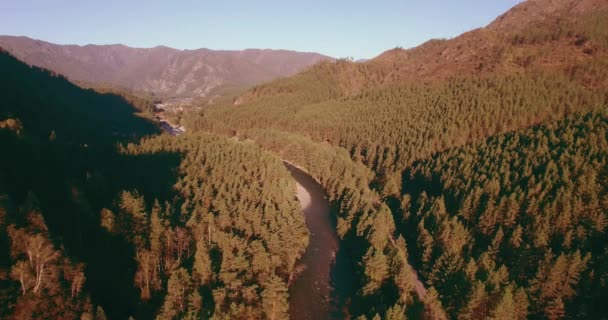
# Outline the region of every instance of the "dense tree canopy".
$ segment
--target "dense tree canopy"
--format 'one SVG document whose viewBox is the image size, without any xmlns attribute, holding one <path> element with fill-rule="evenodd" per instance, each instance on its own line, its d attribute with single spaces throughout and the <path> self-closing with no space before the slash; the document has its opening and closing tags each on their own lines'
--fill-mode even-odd
<svg viewBox="0 0 608 320">
<path fill-rule="evenodd" d="M 241 143 L 206 135 L 194 135 L 177 138 L 168 136 L 142 140 L 140 144 L 128 144 L 121 149 L 123 154 L 134 155 L 164 152 L 177 152 L 184 155 L 179 168 L 179 178 L 175 185 L 178 196 L 183 200 L 178 201 L 179 207 L 163 206 L 156 203 L 151 212 L 147 212 L 139 195 L 124 191 L 119 199 L 117 217 L 128 221 L 123 233 L 135 246 L 138 265 L 136 284 L 141 290 L 141 299 L 149 299 L 152 291 L 162 289 L 157 285 L 160 279 L 169 277 L 168 284 L 191 286 L 196 294 L 203 293 L 203 303 L 195 303 L 200 310 L 189 310 L 184 306 L 179 306 L 183 316 L 188 313 L 243 319 L 262 318 L 268 304 L 272 305 L 283 314 L 287 311 L 287 281 L 294 270 L 296 261 L 308 244 L 308 234 L 300 208 L 294 196 L 295 186 L 288 172 L 279 160 L 250 143 Z M 176 309 L 167 305 L 178 303 L 168 301 L 172 294 L 172 287 L 167 287 L 166 312 Z M 215 308 L 203 310 L 202 305 Z M 180 266 L 187 268 L 175 271 Z M 175 318 L 178 314 L 166 317 Z M 214 302 L 205 302 L 205 298 Z"/>
<path fill-rule="evenodd" d="M 582 20 L 551 19 L 501 34 L 488 30 L 465 35 L 457 41 L 433 41 L 406 53 L 437 61 L 418 66 L 416 72 L 435 66 L 452 54 L 453 44 L 478 45 L 474 36 L 493 41 L 473 73 L 416 82 L 406 81 L 410 60 L 397 48 L 364 65 L 345 60 L 317 65 L 300 74 L 253 88 L 239 98 L 208 102 L 198 113 L 182 115 L 189 134 L 181 136 L 160 135 L 151 122 L 135 116 L 129 101 L 145 112 L 153 100 L 122 93 L 123 98 L 81 89 L 47 71 L 27 66 L 0 52 L 0 64 L 7 77 L 0 78 L 0 142 L 7 153 L 0 158 L 0 300 L 0 318 L 104 319 L 109 318 L 182 319 L 283 319 L 289 316 L 289 282 L 308 243 L 309 233 L 294 195 L 295 185 L 281 159 L 301 167 L 325 189 L 333 208 L 336 231 L 356 273 L 354 288 L 343 307 L 344 317 L 355 319 L 524 319 L 605 318 L 608 269 L 608 110 L 605 12 L 592 12 Z M 455 65 L 451 72 L 469 66 L 466 61 Z"/>
<path fill-rule="evenodd" d="M 283 319 L 288 309 L 287 281 L 294 270 L 296 261 L 308 244 L 308 231 L 295 196 L 295 184 L 281 161 L 254 145 L 206 135 L 196 135 L 179 138 L 163 135 L 140 140 L 144 135 L 159 132 L 148 121 L 133 115 L 134 109 L 122 100 L 80 89 L 47 71 L 26 66 L 3 53 L 0 58 L 4 70 L 16 76 L 10 81 L 3 78 L 0 88 L 4 100 L 14 104 L 2 104 L 0 116 L 0 142 L 8 152 L 0 158 L 0 228 L 0 273 L 2 305 L 0 317 L 17 318 L 97 319 L 134 317 L 139 318 L 265 318 L 270 314 Z M 35 84 L 57 90 L 52 93 L 32 88 Z M 93 102 L 87 109 L 82 107 L 80 98 Z M 106 115 L 100 107 L 115 111 L 110 117 Z M 36 104 L 44 102 L 48 108 L 40 111 Z"/>
<path fill-rule="evenodd" d="M 608 115 L 604 112 L 570 116 L 561 121 L 555 121 L 444 152 L 430 159 L 418 162 L 406 171 L 400 216 L 403 234 L 416 243 L 415 260 L 426 281 L 441 293 L 442 302 L 451 313 L 466 318 L 477 318 L 480 314 L 492 315 L 509 314 L 508 308 L 514 308 L 518 318 L 524 318 L 529 314 L 553 319 L 565 315 L 577 318 L 594 318 L 607 312 L 601 302 L 606 293 L 605 276 L 608 200 L 607 178 L 608 170 Z M 415 228 L 417 236 L 410 232 Z"/>
<path fill-rule="evenodd" d="M 326 141 L 348 150 L 354 160 L 360 160 L 377 173 L 386 174 L 402 170 L 416 160 L 423 159 L 439 151 L 540 122 L 546 119 L 557 119 L 576 111 L 592 110 L 606 103 L 605 96 L 601 93 L 591 91 L 577 84 L 558 77 L 539 75 L 479 79 L 459 79 L 432 86 L 413 85 L 371 90 L 353 97 L 332 99 L 317 103 L 295 102 L 287 97 L 274 96 L 257 100 L 251 104 L 234 106 L 222 106 L 206 109 L 203 118 L 190 126 L 218 132 L 241 133 L 250 128 L 264 128 L 271 127 L 279 130 L 299 133 L 320 142 Z"/>
<path fill-rule="evenodd" d="M 428 318 L 457 317 L 504 318 L 511 313 L 520 318 L 596 315 L 605 313 L 592 298 L 585 305 L 585 312 L 571 307 L 605 286 L 593 266 L 603 267 L 605 207 L 600 184 L 605 154 L 604 111 L 608 103 L 605 87 L 605 43 L 602 29 L 604 13 L 598 12 L 577 23 L 566 19 L 527 27 L 505 35 L 502 59 L 508 54 L 522 72 L 499 72 L 420 83 L 389 81 L 377 63 L 358 64 L 347 61 L 318 65 L 296 76 L 256 87 L 237 99 L 217 103 L 186 120 L 190 129 L 248 139 L 303 167 L 326 188 L 337 210 L 337 231 L 357 263 L 361 282 L 355 295 L 362 309 L 350 308 L 355 315 L 394 317 L 393 304 L 416 305 L 418 298 L 425 305 L 423 313 Z M 523 262 L 527 259 L 572 265 L 567 281 L 571 288 L 545 289 L 531 283 L 547 282 L 558 271 Z M 407 262 L 406 242 L 411 246 L 412 261 L 429 293 L 424 297 L 405 300 L 415 283 L 415 275 Z M 436 161 L 445 155 L 480 146 L 480 156 L 467 155 L 454 169 Z M 542 53 L 539 47 L 557 47 L 561 42 L 569 45 L 561 51 L 595 49 L 583 59 Z M 522 57 L 517 49 L 525 47 L 532 56 Z M 408 307 L 408 315 L 420 316 L 415 307 Z M 582 287 L 585 280 L 598 285 L 592 289 Z M 549 60 L 556 68 L 541 66 Z M 505 250 L 506 242 L 514 248 Z M 531 132 L 518 131 L 530 127 Z M 581 210 L 589 214 L 573 214 Z"/>
</svg>

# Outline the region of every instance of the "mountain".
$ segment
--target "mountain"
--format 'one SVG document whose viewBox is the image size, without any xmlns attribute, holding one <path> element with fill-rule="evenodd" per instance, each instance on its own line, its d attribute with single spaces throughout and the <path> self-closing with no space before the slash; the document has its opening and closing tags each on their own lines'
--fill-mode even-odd
<svg viewBox="0 0 608 320">
<path fill-rule="evenodd" d="M 296 75 L 253 87 L 235 99 L 207 109 L 198 124 L 195 118 L 190 124 L 235 133 L 256 127 L 271 127 L 286 131 L 295 131 L 319 140 L 331 142 L 361 156 L 371 167 L 384 166 L 380 162 L 398 163 L 399 168 L 444 149 L 538 123 L 548 118 L 557 118 L 573 112 L 589 110 L 601 104 L 608 82 L 608 3 L 602 0 L 531 0 L 519 4 L 485 27 L 468 32 L 449 40 L 431 40 L 418 47 L 406 50 L 398 48 L 389 50 L 369 61 L 358 63 L 347 60 L 320 63 Z M 410 136 L 404 137 L 404 132 L 415 128 Z M 441 132 L 432 133 L 436 128 L 444 126 Z"/>
<path fill-rule="evenodd" d="M 533 24 L 537 24 L 540 22 L 554 19 L 560 16 L 565 17 L 565 15 L 573 14 L 576 15 L 599 10 L 605 9 L 608 5 L 605 1 L 591 0 L 532 0 L 530 1 L 523 1 L 508 11 L 501 15 L 491 23 L 488 27 L 492 29 L 497 29 L 505 31 L 521 30 L 526 28 Z"/>
<path fill-rule="evenodd" d="M 590 60 L 606 58 L 608 52 L 604 29 L 608 26 L 606 18 L 608 2 L 601 0 L 530 0 L 519 4 L 485 27 L 470 31 L 450 40 L 432 40 L 418 47 L 408 50 L 389 50 L 371 61 L 369 67 L 383 71 L 386 75 L 382 78 L 382 83 L 443 79 L 461 76 L 480 76 L 500 74 L 514 74 L 535 70 L 567 72 L 573 65 L 583 65 Z"/>
<path fill-rule="evenodd" d="M 565 74 L 577 79 L 587 86 L 608 87 L 608 66 L 605 62 L 608 55 L 608 38 L 605 31 L 608 27 L 608 2 L 603 0 L 529 0 L 519 4 L 485 27 L 473 30 L 451 39 L 434 39 L 414 48 L 409 49 L 393 48 L 370 60 L 360 63 L 341 60 L 337 63 L 324 63 L 286 80 L 282 79 L 255 87 L 237 101 L 241 103 L 258 96 L 307 90 L 309 79 L 327 83 L 338 95 L 354 95 L 369 89 L 409 83 L 432 82 L 460 77 L 485 77 L 495 75 L 512 75 L 535 71 Z"/>
<path fill-rule="evenodd" d="M 133 48 L 122 45 L 59 45 L 24 37 L 0 36 L 0 46 L 21 60 L 29 64 L 49 69 L 67 76 L 70 80 L 90 85 L 108 85 L 155 94 L 166 97 L 204 97 L 218 91 L 249 86 L 282 77 L 292 75 L 320 61 L 331 61 L 332 58 L 315 53 L 309 53 L 280 50 L 266 50 L 250 49 L 239 51 L 219 51 L 206 49 L 188 50 L 179 50 L 162 46 L 151 48 Z"/>
</svg>

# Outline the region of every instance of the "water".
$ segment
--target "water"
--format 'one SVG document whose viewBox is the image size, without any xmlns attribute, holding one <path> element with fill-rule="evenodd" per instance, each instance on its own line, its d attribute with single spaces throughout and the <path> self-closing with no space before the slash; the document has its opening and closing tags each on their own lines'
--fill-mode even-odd
<svg viewBox="0 0 608 320">
<path fill-rule="evenodd" d="M 310 235 L 309 245 L 298 263 L 299 273 L 289 288 L 290 298 L 290 316 L 292 320 L 325 319 L 342 319 L 346 316 L 341 312 L 346 302 L 346 295 L 352 285 L 352 268 L 348 255 L 339 250 L 339 241 L 335 229 L 335 225 L 325 191 L 313 178 L 303 171 L 285 162 L 286 167 L 299 184 L 299 199 L 302 204 L 306 223 L 309 229 Z"/>
</svg>

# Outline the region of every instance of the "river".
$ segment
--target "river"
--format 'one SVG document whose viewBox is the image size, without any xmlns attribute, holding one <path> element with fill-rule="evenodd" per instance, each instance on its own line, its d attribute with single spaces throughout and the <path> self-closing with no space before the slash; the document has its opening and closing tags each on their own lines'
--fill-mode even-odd
<svg viewBox="0 0 608 320">
<path fill-rule="evenodd" d="M 297 195 L 303 209 L 306 223 L 309 229 L 310 235 L 309 245 L 297 264 L 300 272 L 292 282 L 289 288 L 290 300 L 290 319 L 295 320 L 322 319 L 342 319 L 346 316 L 341 312 L 345 306 L 348 294 L 352 290 L 353 278 L 353 271 L 348 255 L 339 248 L 339 240 L 336 233 L 334 220 L 325 191 L 310 175 L 292 165 L 284 163 L 297 183 Z"/>
</svg>

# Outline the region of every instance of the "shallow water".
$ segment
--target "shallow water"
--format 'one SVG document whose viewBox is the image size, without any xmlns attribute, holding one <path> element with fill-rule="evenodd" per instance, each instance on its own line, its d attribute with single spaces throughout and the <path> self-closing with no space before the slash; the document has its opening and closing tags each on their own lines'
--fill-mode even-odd
<svg viewBox="0 0 608 320">
<path fill-rule="evenodd" d="M 290 318 L 297 320 L 320 319 L 341 319 L 345 316 L 340 312 L 345 302 L 345 295 L 352 283 L 351 279 L 352 273 L 347 255 L 339 251 L 339 241 L 335 229 L 327 196 L 324 190 L 313 178 L 303 171 L 289 164 L 284 163 L 298 184 L 298 197 L 303 207 L 306 222 L 310 232 L 310 238 L 309 245 L 298 263 L 298 268 L 300 272 L 289 288 L 290 298 Z"/>
</svg>

